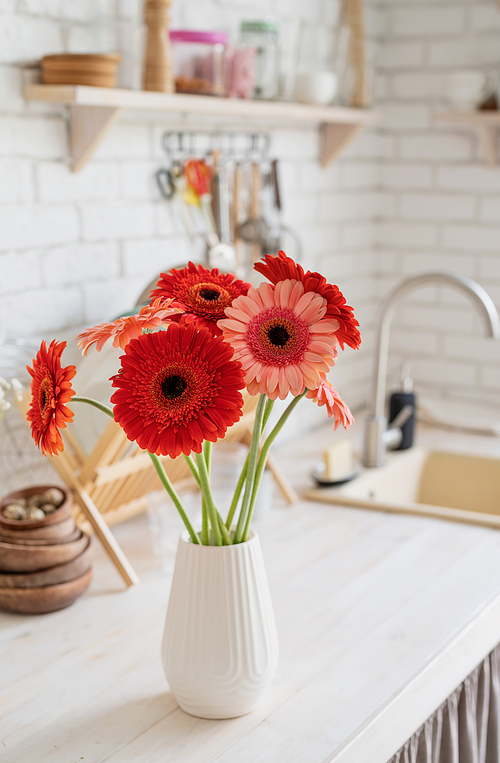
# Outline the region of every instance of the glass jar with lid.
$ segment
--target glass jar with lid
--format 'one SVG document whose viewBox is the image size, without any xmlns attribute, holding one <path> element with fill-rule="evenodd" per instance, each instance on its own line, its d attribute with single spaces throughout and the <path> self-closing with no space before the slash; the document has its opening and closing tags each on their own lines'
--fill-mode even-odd
<svg viewBox="0 0 500 763">
<path fill-rule="evenodd" d="M 176 92 L 195 94 L 221 96 L 225 95 L 225 52 L 227 41 L 227 33 L 214 31 L 182 30 L 170 30 L 170 37 L 173 49 L 174 69 Z"/>
<path fill-rule="evenodd" d="M 255 84 L 253 98 L 271 100 L 278 98 L 279 88 L 279 59 L 278 36 L 278 25 L 272 22 L 264 21 L 244 21 L 241 23 L 240 42 L 241 47 L 254 47 L 256 51 L 255 66 Z"/>
</svg>

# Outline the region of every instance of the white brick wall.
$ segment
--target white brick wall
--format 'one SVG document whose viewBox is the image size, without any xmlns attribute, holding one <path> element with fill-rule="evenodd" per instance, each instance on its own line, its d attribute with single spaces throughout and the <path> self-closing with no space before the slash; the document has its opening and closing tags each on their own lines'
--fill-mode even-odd
<svg viewBox="0 0 500 763">
<path fill-rule="evenodd" d="M 67 168 L 67 134 L 63 108 L 24 102 L 21 96 L 23 66 L 45 54 L 65 50 L 91 50 L 96 39 L 95 14 L 101 7 L 114 5 L 122 23 L 136 19 L 142 0 L 0 0 L 0 334 L 4 337 L 53 338 L 68 327 L 101 322 L 129 309 L 159 270 L 201 257 L 200 241 L 192 248 L 177 210 L 159 197 L 153 173 L 167 161 L 160 142 L 166 128 L 184 126 L 179 117 L 146 121 L 130 112 L 114 127 L 81 172 L 73 175 Z M 332 376 L 353 408 L 364 402 L 376 301 L 374 291 L 376 218 L 395 215 L 393 187 L 380 191 L 382 160 L 392 158 L 397 141 L 377 130 L 364 132 L 337 163 L 323 170 L 318 164 L 318 137 L 315 129 L 272 131 L 272 155 L 279 157 L 284 203 L 283 219 L 300 233 L 306 266 L 320 270 L 340 284 L 363 324 L 363 348 L 357 354 L 347 349 Z M 305 19 L 308 38 L 319 41 L 320 56 L 328 52 L 341 3 L 337 0 L 259 0 L 254 4 L 240 0 L 175 0 L 172 6 L 172 26 L 219 26 L 235 34 L 241 17 L 273 16 L 280 22 L 285 55 L 293 16 L 299 14 Z M 376 0 L 367 0 L 367 24 L 371 49 L 385 30 L 386 13 Z M 387 110 L 405 126 L 416 120 L 422 128 L 430 121 L 420 104 L 400 107 L 393 99 Z M 396 41 L 391 60 L 403 57 L 406 66 L 417 66 L 422 58 L 421 43 L 407 49 Z M 414 184 L 407 189 L 426 187 L 425 168 L 415 167 Z"/>
<path fill-rule="evenodd" d="M 500 44 L 500 10 L 492 0 L 367 0 L 367 21 L 371 50 L 380 42 L 373 84 L 383 121 L 380 128 L 363 132 L 334 165 L 322 170 L 317 162 L 318 144 L 315 130 L 274 130 L 271 150 L 281 161 L 285 221 L 301 234 L 305 266 L 319 269 L 341 285 L 362 324 L 363 342 L 361 352 L 346 351 L 332 377 L 354 407 L 365 400 L 376 309 L 385 294 L 406 276 L 429 270 L 450 270 L 478 278 L 500 308 L 500 170 L 486 168 L 474 133 L 435 123 L 435 115 L 446 106 L 446 85 L 449 74 L 456 69 L 498 67 Z M 0 0 L 0 328 L 2 336 L 54 336 L 65 327 L 104 320 L 128 308 L 159 270 L 200 256 L 199 244 L 192 250 L 176 210 L 159 198 L 152 175 L 165 161 L 160 139 L 164 130 L 179 120 L 147 122 L 129 114 L 115 126 L 81 174 L 71 175 L 66 166 L 66 130 L 62 108 L 25 104 L 21 97 L 21 65 L 45 53 L 91 43 L 93 13 L 102 0 Z M 432 289 L 418 294 L 401 308 L 395 323 L 390 367 L 394 372 L 403 358 L 413 358 L 417 387 L 467 399 L 477 395 L 500 401 L 500 347 L 480 338 L 482 326 L 471 306 L 449 289 Z M 214 18 L 233 33 L 242 15 L 273 14 L 281 23 L 285 48 L 292 14 L 302 13 L 309 35 L 325 48 L 338 16 L 339 3 L 333 0 L 258 1 L 252 5 L 242 0 L 207 0 L 202 6 L 194 0 L 175 1 L 172 7 L 173 26 L 214 25 Z M 120 0 L 118 10 L 122 20 L 134 18 L 138 0 Z"/>
<path fill-rule="evenodd" d="M 446 108 L 447 77 L 456 69 L 498 68 L 500 53 L 500 9 L 495 2 L 455 0 L 385 0 L 388 29 L 379 63 L 379 74 L 383 76 L 385 89 L 380 105 L 387 117 L 380 134 L 393 145 L 392 155 L 382 161 L 381 190 L 390 191 L 395 199 L 395 215 L 383 217 L 376 225 L 378 276 L 376 280 L 380 297 L 405 276 L 432 270 L 449 270 L 476 278 L 487 289 L 500 309 L 500 170 L 485 168 L 476 137 L 472 131 L 435 124 L 435 115 Z M 483 324 L 473 309 L 461 295 L 449 289 L 436 289 L 427 304 L 421 292 L 402 307 L 394 324 L 390 366 L 394 377 L 401 360 L 414 359 L 415 389 L 463 399 L 480 398 L 499 400 L 500 368 L 500 344 L 483 339 Z"/>
</svg>

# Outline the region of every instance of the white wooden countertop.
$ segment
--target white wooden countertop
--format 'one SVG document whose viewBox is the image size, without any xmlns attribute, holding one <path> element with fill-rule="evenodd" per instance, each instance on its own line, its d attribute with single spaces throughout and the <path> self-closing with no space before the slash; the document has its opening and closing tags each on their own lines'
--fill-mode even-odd
<svg viewBox="0 0 500 763">
<path fill-rule="evenodd" d="M 293 508 L 276 507 L 256 524 L 263 546 L 280 634 L 281 661 L 275 682 L 259 709 L 246 717 L 223 721 L 199 720 L 182 713 L 169 692 L 159 655 L 170 581 L 153 555 L 145 516 L 116 527 L 116 535 L 140 575 L 142 585 L 125 592 L 116 573 L 100 549 L 96 547 L 93 583 L 86 595 L 67 610 L 40 617 L 0 614 L 0 763 L 171 763 L 300 763 L 384 763 L 500 640 L 500 532 L 430 519 L 302 502 Z M 324 444 L 334 438 L 329 426 L 277 452 L 278 459 L 300 489 Z M 420 435 L 420 444 L 437 440 L 446 447 L 500 454 L 500 439 L 429 432 Z"/>
</svg>

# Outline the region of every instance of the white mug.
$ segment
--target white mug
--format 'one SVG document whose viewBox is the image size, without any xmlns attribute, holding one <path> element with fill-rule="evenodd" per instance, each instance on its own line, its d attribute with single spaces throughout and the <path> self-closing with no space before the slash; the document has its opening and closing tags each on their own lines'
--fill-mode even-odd
<svg viewBox="0 0 500 763">
<path fill-rule="evenodd" d="M 338 80 L 337 76 L 334 72 L 326 71 L 317 71 L 315 72 L 298 74 L 296 78 L 294 93 L 295 100 L 301 103 L 320 105 L 327 105 L 331 103 L 337 93 L 338 85 Z"/>
<path fill-rule="evenodd" d="M 496 72 L 488 72 L 472 70 L 464 70 L 452 73 L 449 78 L 448 98 L 453 108 L 459 111 L 469 111 L 474 110 L 488 97 L 496 90 L 498 79 Z"/>
</svg>

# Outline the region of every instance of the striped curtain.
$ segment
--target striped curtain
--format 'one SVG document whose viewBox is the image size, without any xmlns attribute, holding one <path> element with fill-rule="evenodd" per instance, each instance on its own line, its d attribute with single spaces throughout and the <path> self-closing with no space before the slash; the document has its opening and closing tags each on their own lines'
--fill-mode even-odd
<svg viewBox="0 0 500 763">
<path fill-rule="evenodd" d="M 500 763 L 500 646 L 498 646 L 484 661 L 408 741 L 388 763 Z"/>
</svg>

